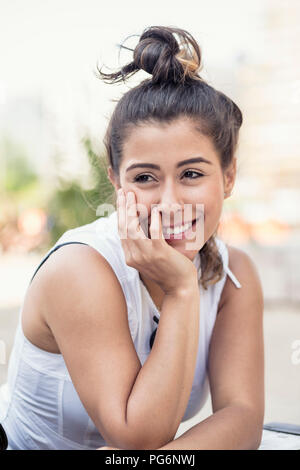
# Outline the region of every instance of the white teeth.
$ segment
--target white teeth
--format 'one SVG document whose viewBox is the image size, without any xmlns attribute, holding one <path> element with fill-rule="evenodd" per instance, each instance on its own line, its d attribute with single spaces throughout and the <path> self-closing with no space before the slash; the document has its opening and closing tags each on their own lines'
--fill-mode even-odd
<svg viewBox="0 0 300 470">
<path fill-rule="evenodd" d="M 192 222 L 179 227 L 171 228 L 165 228 L 164 231 L 167 235 L 173 234 L 177 234 L 182 233 L 188 230 L 192 226 Z"/>
</svg>

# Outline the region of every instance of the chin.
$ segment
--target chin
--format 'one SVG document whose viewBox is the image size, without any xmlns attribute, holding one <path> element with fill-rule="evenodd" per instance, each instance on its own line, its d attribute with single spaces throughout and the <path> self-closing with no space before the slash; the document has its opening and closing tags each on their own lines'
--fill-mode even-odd
<svg viewBox="0 0 300 470">
<path fill-rule="evenodd" d="M 193 250 L 188 250 L 183 247 L 173 245 L 172 247 L 185 256 L 192 261 L 193 261 L 198 252 L 201 249 L 201 247 L 199 247 L 199 250 Z"/>
</svg>

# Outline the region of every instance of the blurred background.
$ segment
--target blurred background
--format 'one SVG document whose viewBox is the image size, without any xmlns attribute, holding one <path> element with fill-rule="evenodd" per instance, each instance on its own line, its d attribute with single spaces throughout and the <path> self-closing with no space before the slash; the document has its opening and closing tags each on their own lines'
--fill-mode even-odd
<svg viewBox="0 0 300 470">
<path fill-rule="evenodd" d="M 97 63 L 113 70 L 130 61 L 132 53 L 116 47 L 132 34 L 125 45 L 133 48 L 144 28 L 153 25 L 176 26 L 190 31 L 200 44 L 203 54 L 203 76 L 214 86 L 232 97 L 242 109 L 244 118 L 238 151 L 238 176 L 232 196 L 225 200 L 219 235 L 228 243 L 243 249 L 252 257 L 260 274 L 265 296 L 264 329 L 265 333 L 266 405 L 265 422 L 280 421 L 300 424 L 300 343 L 300 159 L 300 2 L 296 0 L 232 0 L 188 1 L 182 4 L 168 0 L 143 3 L 139 1 L 104 3 L 97 0 L 0 0 L 0 308 L 0 385 L 6 380 L 7 368 L 20 308 L 30 279 L 43 256 L 65 230 L 96 220 L 97 205 L 111 200 L 112 188 L 106 177 L 106 160 L 102 141 L 108 120 L 117 100 L 130 88 L 148 75 L 140 71 L 127 84 L 111 85 L 102 83 L 95 75 Z M 211 413 L 209 399 L 196 420 L 202 419 Z M 179 434 L 194 423 L 188 422 L 181 425 Z"/>
</svg>

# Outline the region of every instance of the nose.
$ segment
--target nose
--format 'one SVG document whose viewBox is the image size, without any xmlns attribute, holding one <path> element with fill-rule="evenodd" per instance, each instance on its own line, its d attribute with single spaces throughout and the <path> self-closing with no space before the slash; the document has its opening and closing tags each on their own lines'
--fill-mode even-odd
<svg viewBox="0 0 300 470">
<path fill-rule="evenodd" d="M 170 224 L 177 223 L 176 220 L 178 217 L 182 217 L 183 207 L 184 206 L 178 189 L 173 181 L 165 184 L 161 191 L 159 203 L 157 204 L 158 208 L 162 214 L 163 219 L 167 217 L 167 220 Z M 164 226 L 164 220 L 163 223 Z"/>
</svg>

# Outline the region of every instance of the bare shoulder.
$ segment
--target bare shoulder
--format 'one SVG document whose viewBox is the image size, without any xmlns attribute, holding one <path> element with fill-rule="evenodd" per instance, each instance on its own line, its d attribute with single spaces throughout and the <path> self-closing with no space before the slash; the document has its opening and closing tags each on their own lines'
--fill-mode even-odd
<svg viewBox="0 0 300 470">
<path fill-rule="evenodd" d="M 127 442 L 131 437 L 124 419 L 128 398 L 141 366 L 131 335 L 126 300 L 118 278 L 109 262 L 93 247 L 85 245 L 65 245 L 53 253 L 41 267 L 40 278 L 36 280 L 40 287 L 45 321 L 52 334 L 58 349 L 62 355 L 73 384 L 84 407 L 106 442 L 116 443 Z"/>
<path fill-rule="evenodd" d="M 92 287 L 95 282 L 99 280 L 99 276 L 103 277 L 104 272 L 108 276 L 114 273 L 110 265 L 102 255 L 95 249 L 89 245 L 81 244 L 69 244 L 61 247 L 52 253 L 51 255 L 40 268 L 33 280 L 32 284 L 36 283 L 41 289 L 45 288 L 43 294 L 45 295 L 46 291 L 51 293 L 52 290 L 59 288 L 58 291 L 62 291 L 65 296 L 68 292 L 63 290 L 63 287 L 68 287 L 70 283 L 79 283 L 83 286 L 88 284 Z"/>
<path fill-rule="evenodd" d="M 98 262 L 104 264 L 106 263 L 105 259 L 90 245 L 75 243 L 62 246 L 51 254 L 44 264 L 42 265 L 37 274 L 42 278 L 44 274 L 49 276 L 54 273 L 58 275 L 63 274 L 64 270 L 73 268 L 77 266 L 78 269 L 72 270 L 74 275 L 80 275 L 82 269 L 84 270 L 89 267 L 90 263 Z"/>
<path fill-rule="evenodd" d="M 233 272 L 233 270 L 242 277 L 251 275 L 259 278 L 257 268 L 254 262 L 250 256 L 244 251 L 236 247 L 227 244 L 228 252 L 228 259 L 229 267 Z"/>
<path fill-rule="evenodd" d="M 227 276 L 226 280 L 219 304 L 218 310 L 220 310 L 224 304 L 234 297 L 240 298 L 243 296 L 255 296 L 258 302 L 263 303 L 263 292 L 262 285 L 257 267 L 251 257 L 246 252 L 239 248 L 227 244 L 228 252 L 228 264 L 229 268 L 241 284 L 241 288 L 236 287 L 229 276 Z"/>
<path fill-rule="evenodd" d="M 120 307 L 124 310 L 125 306 L 125 300 L 121 286 L 112 268 L 106 259 L 95 249 L 89 245 L 77 244 L 69 244 L 61 247 L 57 250 L 53 252 L 40 268 L 33 279 L 27 293 L 28 301 L 33 298 L 35 299 L 35 308 L 26 309 L 32 312 L 35 310 L 40 318 L 40 322 L 49 327 L 50 316 L 55 318 L 58 312 L 65 312 L 64 317 L 67 322 L 71 312 L 74 316 L 76 310 L 90 309 L 88 304 L 92 302 L 99 304 L 104 302 L 99 296 L 103 296 L 103 290 L 111 294 Z M 26 322 L 26 317 L 24 314 L 24 326 Z M 37 319 L 37 314 L 33 316 Z"/>
<path fill-rule="evenodd" d="M 115 274 L 110 265 L 102 255 L 89 245 L 77 244 L 69 244 L 61 247 L 52 253 L 41 266 L 28 287 L 24 301 L 22 315 L 22 325 L 25 336 L 35 345 L 40 348 L 53 353 L 61 353 L 49 324 L 58 316 L 60 321 L 64 319 L 67 323 L 74 320 L 78 307 L 81 312 L 90 310 L 90 302 L 103 306 L 103 290 L 110 292 L 121 310 L 125 311 L 125 301 L 121 287 Z"/>
<path fill-rule="evenodd" d="M 251 257 L 244 251 L 238 248 L 228 245 L 228 255 L 229 257 L 228 262 L 230 270 L 234 273 L 239 280 L 242 285 L 246 283 L 253 283 L 260 284 L 260 279 L 257 267 Z"/>
</svg>

